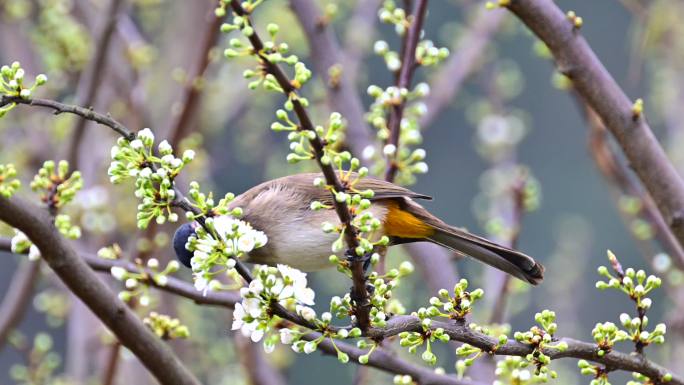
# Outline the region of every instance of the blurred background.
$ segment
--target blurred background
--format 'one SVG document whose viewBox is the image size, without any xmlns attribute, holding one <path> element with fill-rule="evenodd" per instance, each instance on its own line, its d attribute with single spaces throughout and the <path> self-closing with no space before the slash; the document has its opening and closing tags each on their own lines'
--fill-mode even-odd
<svg viewBox="0 0 684 385">
<path fill-rule="evenodd" d="M 632 311 L 632 305 L 623 295 L 595 290 L 596 267 L 607 264 L 606 249 L 611 249 L 625 265 L 659 274 L 666 284 L 654 294 L 650 322 L 668 322 L 667 344 L 646 349 L 649 357 L 683 375 L 684 275 L 674 264 L 640 197 L 641 190 L 609 137 L 575 97 L 566 80 L 557 74 L 544 46 L 513 16 L 501 10 L 485 12 L 483 1 L 443 0 L 430 2 L 424 37 L 450 49 L 452 56 L 439 66 L 418 70 L 413 84 L 424 81 L 444 93 L 439 101 L 427 97 L 428 116 L 423 119 L 423 144 L 430 169 L 409 188 L 436 198 L 425 206 L 449 223 L 510 243 L 541 261 L 547 268 L 545 284 L 532 288 L 511 280 L 507 304 L 498 303 L 502 277 L 467 259 L 451 262 L 460 277 L 469 278 L 472 287 L 484 287 L 486 301 L 477 307 L 472 322 L 487 323 L 496 309 L 503 310 L 497 317 L 518 331 L 531 327 L 534 313 L 546 308 L 557 311 L 560 335 L 589 341 L 595 322 L 618 321 L 619 313 Z M 195 179 L 221 196 L 228 190 L 237 194 L 264 180 L 305 170 L 313 164 L 291 165 L 284 161 L 288 151 L 285 135 L 269 130 L 282 97 L 262 90 L 249 91 L 241 73 L 253 65 L 252 59 L 226 60 L 222 54 L 229 38 L 219 33 L 212 0 L 126 0 L 112 14 L 110 0 L 0 0 L 0 63 L 19 61 L 31 76 L 45 72 L 50 80 L 38 95 L 108 111 L 133 130 L 150 127 L 160 139 L 172 136 L 180 149 L 193 148 L 198 154 L 183 182 Z M 45 160 L 69 159 L 83 172 L 86 188 L 68 210 L 79 221 L 84 233 L 76 247 L 90 254 L 117 242 L 126 258 L 156 258 L 163 262 L 173 259 L 168 243 L 175 227 L 166 225 L 139 232 L 135 226 L 135 201 L 131 185 L 111 186 L 106 175 L 114 133 L 88 122 L 83 126 L 72 116 L 54 116 L 46 111 L 18 107 L 0 122 L 0 163 L 14 162 L 21 174 L 27 195 L 30 178 Z M 560 8 L 575 11 L 584 21 L 581 31 L 606 67 L 632 99 L 644 97 L 646 115 L 677 168 L 684 171 L 684 124 L 679 114 L 684 103 L 684 4 L 679 0 L 619 0 L 585 1 L 558 0 Z M 0 343 L 0 383 L 20 383 L 26 372 L 43 370 L 45 375 L 28 383 L 53 384 L 155 383 L 130 353 L 120 348 L 87 309 L 67 291 L 46 266 L 35 268 L 25 314 Z M 230 331 L 231 315 L 223 309 L 204 307 L 151 290 L 151 306 L 135 306 L 142 316 L 154 310 L 177 317 L 190 328 L 191 338 L 170 344 L 205 384 L 248 384 L 251 380 L 243 362 L 248 353 L 261 354 L 261 346 L 249 344 Z M 366 110 L 373 100 L 365 93 L 370 83 L 386 88 L 395 82 L 382 57 L 373 54 L 373 41 L 383 39 L 396 51 L 401 43 L 393 28 L 376 20 L 379 1 L 318 1 L 321 11 L 354 64 L 356 88 Z M 369 384 L 392 383 L 387 375 L 316 354 L 304 357 L 280 346 L 266 358 L 288 384 Z M 255 18 L 258 29 L 273 21 L 280 25 L 280 38 L 309 65 L 311 49 L 287 1 L 273 0 L 258 8 Z M 411 278 L 405 280 L 399 294 L 409 311 L 425 305 L 434 291 L 428 254 Z M 348 290 L 350 282 L 333 270 L 310 274 L 319 305 Z M 326 99 L 324 82 L 316 77 L 305 89 L 315 121 L 323 123 L 332 109 Z M 0 252 L 0 293 L 9 293 L 26 258 Z M 584 383 L 573 360 L 554 362 L 562 384 Z M 523 188 L 526 200 L 518 222 L 511 186 Z M 453 346 L 444 346 L 438 364 L 453 373 Z M 395 248 L 388 254 L 390 267 L 411 258 L 403 248 Z M 102 62 L 94 66 L 109 26 L 111 34 Z M 106 375 L 113 356 L 119 357 L 113 377 Z M 618 168 L 607 166 L 605 153 L 613 156 Z M 13 234 L 7 226 L 0 228 L 4 237 Z M 118 291 L 120 283 L 104 277 Z M 190 281 L 189 271 L 177 274 Z M 455 73 L 465 72 L 462 82 Z"/>
</svg>

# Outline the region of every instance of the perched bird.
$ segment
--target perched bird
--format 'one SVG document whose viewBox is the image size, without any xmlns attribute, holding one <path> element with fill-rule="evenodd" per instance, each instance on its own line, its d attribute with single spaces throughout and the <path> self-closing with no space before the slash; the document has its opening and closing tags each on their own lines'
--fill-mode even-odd
<svg viewBox="0 0 684 385">
<path fill-rule="evenodd" d="M 312 210 L 310 206 L 313 200 L 332 205 L 332 197 L 329 191 L 314 185 L 314 180 L 323 176 L 319 173 L 305 173 L 284 177 L 262 183 L 236 197 L 230 207 L 242 207 L 244 220 L 267 235 L 268 241 L 265 246 L 253 250 L 245 257 L 247 262 L 271 265 L 286 264 L 304 271 L 312 271 L 330 267 L 331 244 L 339 237 L 336 233 L 325 234 L 321 229 L 322 222 L 339 223 L 339 218 L 333 209 Z M 378 237 L 385 235 L 390 238 L 390 245 L 426 241 L 440 245 L 460 254 L 470 256 L 525 281 L 535 285 L 542 281 L 544 268 L 532 258 L 520 252 L 502 246 L 458 228 L 449 225 L 430 213 L 414 200 L 431 198 L 383 180 L 367 177 L 359 180 L 354 187 L 359 190 L 373 189 L 374 193 L 370 210 L 382 224 Z M 174 235 L 173 245 L 178 258 L 188 268 L 193 254 L 185 248 L 188 237 L 194 233 L 197 223 L 181 225 Z"/>
</svg>

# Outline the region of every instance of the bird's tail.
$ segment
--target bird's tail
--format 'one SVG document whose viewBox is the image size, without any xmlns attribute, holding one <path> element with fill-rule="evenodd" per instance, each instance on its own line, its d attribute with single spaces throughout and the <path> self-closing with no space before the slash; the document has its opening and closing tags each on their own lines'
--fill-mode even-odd
<svg viewBox="0 0 684 385">
<path fill-rule="evenodd" d="M 429 240 L 459 253 L 465 254 L 496 268 L 534 285 L 539 284 L 543 279 L 544 267 L 529 256 L 517 251 L 510 249 L 469 233 L 463 230 L 440 223 L 438 226 L 434 226 L 435 233 L 428 237 Z"/>
<path fill-rule="evenodd" d="M 543 279 L 544 267 L 529 256 L 522 253 L 500 245 L 461 229 L 448 225 L 430 213 L 426 209 L 409 199 L 401 201 L 395 201 L 388 204 L 388 212 L 385 223 L 385 231 L 394 239 L 395 243 L 413 242 L 427 240 L 450 249 L 458 253 L 467 255 L 534 285 L 539 284 Z"/>
</svg>

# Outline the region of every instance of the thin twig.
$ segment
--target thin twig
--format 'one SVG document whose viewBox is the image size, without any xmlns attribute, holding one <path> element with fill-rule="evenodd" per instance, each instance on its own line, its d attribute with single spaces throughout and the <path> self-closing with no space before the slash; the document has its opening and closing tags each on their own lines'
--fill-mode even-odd
<svg viewBox="0 0 684 385">
<path fill-rule="evenodd" d="M 402 52 L 401 66 L 398 75 L 396 85 L 398 89 L 407 89 L 410 87 L 412 78 L 415 71 L 416 55 L 416 49 L 421 36 L 422 27 L 427 11 L 427 0 L 418 0 L 412 13 L 411 23 L 405 37 Z M 388 126 L 390 133 L 387 143 L 398 149 L 399 143 L 401 122 L 406 101 L 402 99 L 401 102 L 394 104 L 391 109 L 388 122 Z M 398 170 L 398 166 L 393 155 L 388 155 L 387 160 L 387 167 L 384 180 L 393 181 Z M 394 154 L 399 153 L 396 150 Z"/>
<path fill-rule="evenodd" d="M 11 97 L 3 95 L 0 98 L 0 107 L 13 103 L 27 105 L 45 107 L 54 110 L 54 114 L 57 115 L 64 113 L 71 113 L 106 126 L 112 129 L 122 136 L 130 140 L 135 139 L 135 134 L 110 116 L 97 113 L 90 109 L 74 105 L 70 105 L 51 100 L 35 98 L 31 99 L 26 99 L 18 97 Z"/>
</svg>

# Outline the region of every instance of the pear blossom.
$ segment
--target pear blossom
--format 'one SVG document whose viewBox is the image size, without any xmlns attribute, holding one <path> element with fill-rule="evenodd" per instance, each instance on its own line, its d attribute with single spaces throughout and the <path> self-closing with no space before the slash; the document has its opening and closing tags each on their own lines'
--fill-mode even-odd
<svg viewBox="0 0 684 385">
<path fill-rule="evenodd" d="M 294 333 L 291 329 L 285 328 L 279 330 L 281 343 L 288 345 L 293 343 L 295 340 L 295 335 Z"/>
<path fill-rule="evenodd" d="M 232 330 L 239 330 L 244 335 L 249 337 L 255 342 L 263 339 L 266 334 L 270 333 L 277 322 L 278 318 L 274 316 L 270 310 L 273 303 L 278 302 L 281 306 L 293 310 L 309 322 L 313 322 L 317 319 L 315 311 L 307 305 L 314 305 L 314 292 L 307 285 L 306 274 L 287 265 L 280 265 L 273 267 L 258 265 L 253 269 L 253 279 L 247 286 L 240 289 L 242 301 L 236 305 L 233 315 Z M 284 329 L 280 331 L 280 340 L 285 344 L 293 343 L 297 337 L 292 330 Z M 272 350 L 271 342 L 264 342 L 264 348 L 268 351 Z M 330 320 L 332 315 L 328 313 Z"/>
<path fill-rule="evenodd" d="M 233 258 L 238 258 L 266 244 L 268 240 L 266 235 L 262 232 L 253 228 L 249 223 L 235 218 L 229 215 L 225 215 L 206 219 L 206 225 L 213 230 L 211 235 L 203 228 L 198 228 L 195 234 L 189 238 L 185 246 L 187 250 L 192 251 L 193 255 L 190 264 L 196 278 L 196 288 L 205 292 L 212 289 L 207 279 L 218 268 L 234 269 L 236 263 Z M 260 280 L 255 280 L 250 287 L 252 294 L 258 294 L 262 288 Z"/>
<path fill-rule="evenodd" d="M 126 269 L 123 268 L 118 266 L 113 266 L 110 270 L 112 276 L 116 279 L 120 281 L 124 279 L 127 273 Z"/>
<path fill-rule="evenodd" d="M 15 234 L 11 241 L 11 251 L 14 253 L 21 253 L 25 252 L 27 248 L 29 248 L 32 243 L 24 233 L 19 230 L 14 229 Z"/>
<path fill-rule="evenodd" d="M 36 245 L 32 244 L 29 248 L 28 259 L 31 261 L 36 261 L 40 259 L 41 257 L 40 251 Z"/>
<path fill-rule="evenodd" d="M 312 341 L 308 341 L 304 346 L 304 353 L 309 354 L 315 351 L 317 347 L 316 343 Z"/>
</svg>

